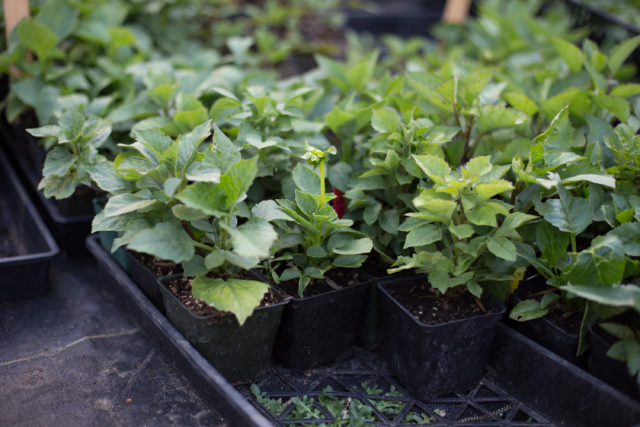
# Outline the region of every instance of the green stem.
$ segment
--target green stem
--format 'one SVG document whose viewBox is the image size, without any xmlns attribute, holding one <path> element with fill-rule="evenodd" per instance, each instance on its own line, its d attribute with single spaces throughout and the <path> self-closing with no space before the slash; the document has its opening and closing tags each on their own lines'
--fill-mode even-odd
<svg viewBox="0 0 640 427">
<path fill-rule="evenodd" d="M 196 241 L 192 241 L 193 245 L 199 248 L 207 250 L 211 252 L 212 252 L 216 249 L 213 247 Z"/>
<path fill-rule="evenodd" d="M 321 203 L 322 205 L 326 204 L 325 195 L 325 170 L 324 161 L 320 161 L 320 181 Z"/>
<path fill-rule="evenodd" d="M 576 233 L 570 233 L 570 237 L 572 252 L 576 253 L 577 251 Z"/>
</svg>

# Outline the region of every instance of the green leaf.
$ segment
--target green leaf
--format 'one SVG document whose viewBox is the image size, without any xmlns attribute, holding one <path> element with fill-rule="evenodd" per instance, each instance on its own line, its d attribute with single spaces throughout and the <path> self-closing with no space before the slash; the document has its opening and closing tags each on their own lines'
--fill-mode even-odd
<svg viewBox="0 0 640 427">
<path fill-rule="evenodd" d="M 582 298 L 601 304 L 617 307 L 630 307 L 640 313 L 640 287 L 633 285 L 620 285 L 604 286 L 598 285 L 592 286 L 568 284 L 560 287 L 560 289 L 570 292 Z"/>
<path fill-rule="evenodd" d="M 443 159 L 434 155 L 428 154 L 430 155 L 412 155 L 412 156 L 416 163 L 425 174 L 435 182 L 439 184 L 443 182 L 443 177 L 447 176 L 451 174 L 451 169 L 446 161 Z"/>
<path fill-rule="evenodd" d="M 320 179 L 319 175 L 309 168 L 300 162 L 294 169 L 292 176 L 294 181 L 296 185 L 302 192 L 310 194 L 320 194 Z"/>
<path fill-rule="evenodd" d="M 178 263 L 189 260 L 194 254 L 194 250 L 193 241 L 183 228 L 175 224 L 162 222 L 156 225 L 152 228 L 141 231 L 132 239 L 128 246 L 131 249 L 140 252 L 150 254 L 164 260 L 169 260 Z"/>
<path fill-rule="evenodd" d="M 610 96 L 626 98 L 640 94 L 640 84 L 636 83 L 628 83 L 626 84 L 622 84 L 618 85 L 611 90 Z"/>
<path fill-rule="evenodd" d="M 265 220 L 260 218 L 252 218 L 236 228 L 227 226 L 221 223 L 221 226 L 231 237 L 234 252 L 248 258 L 256 258 L 258 260 L 269 256 L 271 248 L 278 236 L 272 225 Z"/>
<path fill-rule="evenodd" d="M 39 123 L 44 124 L 48 123 L 58 108 L 58 99 L 60 95 L 60 88 L 46 84 L 42 81 L 30 78 L 25 78 L 12 84 L 11 91 L 16 94 L 20 101 L 34 109 Z"/>
<path fill-rule="evenodd" d="M 591 98 L 595 104 L 604 109 L 610 112 L 617 117 L 620 121 L 624 122 L 628 119 L 630 111 L 630 107 L 628 102 L 623 98 L 613 96 L 605 95 L 591 95 Z"/>
<path fill-rule="evenodd" d="M 190 181 L 199 182 L 220 183 L 221 171 L 216 167 L 203 162 L 196 162 L 191 164 L 188 168 L 186 172 L 186 178 Z"/>
<path fill-rule="evenodd" d="M 374 203 L 369 205 L 364 209 L 363 215 L 363 219 L 367 224 L 371 225 L 375 223 L 378 218 L 379 214 L 381 210 L 382 206 L 378 201 Z"/>
<path fill-rule="evenodd" d="M 536 228 L 536 242 L 542 253 L 542 256 L 548 260 L 548 264 L 555 267 L 563 256 L 566 254 L 569 243 L 569 235 L 566 233 L 560 232 L 550 224 L 546 222 L 541 222 Z"/>
<path fill-rule="evenodd" d="M 124 179 L 116 175 L 113 164 L 107 160 L 102 162 L 99 162 L 91 167 L 88 172 L 92 179 L 100 189 L 112 194 L 116 194 L 120 192 L 129 190 L 131 184 Z"/>
<path fill-rule="evenodd" d="M 629 256 L 636 257 L 640 257 L 640 223 L 636 222 L 624 224 L 610 231 L 607 235 L 616 236 L 623 244 L 625 253 Z"/>
<path fill-rule="evenodd" d="M 583 55 L 580 49 L 576 46 L 571 43 L 561 39 L 557 37 L 552 37 L 551 40 L 552 43 L 557 52 L 560 56 L 567 64 L 572 72 L 575 73 L 579 72 L 582 67 L 583 61 Z"/>
<path fill-rule="evenodd" d="M 346 233 L 340 233 L 332 235 L 327 244 L 327 249 L 334 253 L 344 255 L 355 255 L 368 253 L 372 250 L 373 246 L 372 240 L 368 238 L 363 238 L 357 239 Z"/>
<path fill-rule="evenodd" d="M 318 245 L 313 245 L 309 247 L 308 247 L 305 252 L 308 257 L 315 258 L 325 258 L 328 254 L 328 253 L 322 246 Z"/>
<path fill-rule="evenodd" d="M 611 188 L 615 188 L 615 178 L 611 176 L 607 175 L 593 174 L 578 174 L 562 180 L 562 184 L 568 184 L 587 181 L 604 186 Z"/>
<path fill-rule="evenodd" d="M 132 194 L 130 193 L 125 193 L 113 196 L 108 201 L 105 206 L 104 211 L 107 217 L 115 216 L 140 210 L 150 206 L 156 203 L 156 200 L 150 199 L 150 195 L 147 190 Z"/>
<path fill-rule="evenodd" d="M 442 240 L 442 234 L 440 228 L 432 224 L 425 224 L 421 226 L 413 229 L 407 234 L 403 248 L 406 249 L 412 247 L 416 247 L 423 246 Z"/>
<path fill-rule="evenodd" d="M 469 224 L 463 224 L 459 225 L 450 225 L 449 230 L 456 238 L 461 239 L 465 239 L 470 237 L 475 233 L 473 226 Z"/>
<path fill-rule="evenodd" d="M 257 157 L 245 160 L 241 160 L 234 164 L 220 179 L 220 188 L 226 195 L 226 207 L 229 208 L 241 201 L 245 197 L 246 193 L 253 182 L 257 173 Z"/>
<path fill-rule="evenodd" d="M 513 107 L 523 112 L 529 116 L 533 116 L 539 109 L 536 103 L 528 97 L 522 92 L 508 92 L 503 95 L 504 99 Z"/>
<path fill-rule="evenodd" d="M 204 301 L 219 310 L 233 313 L 236 317 L 240 325 L 243 325 L 248 317 L 252 314 L 255 308 L 259 306 L 262 299 L 269 289 L 269 284 L 251 280 L 231 279 L 224 280 L 219 278 L 213 279 L 206 277 L 197 277 L 191 283 L 193 296 Z"/>
<path fill-rule="evenodd" d="M 550 223 L 562 231 L 579 234 L 590 224 L 592 219 L 590 206 L 587 199 L 577 198 L 570 195 L 566 190 L 562 184 L 558 183 L 558 189 L 559 199 L 554 199 L 548 200 L 544 203 L 539 202 L 535 203 L 536 210 Z"/>
<path fill-rule="evenodd" d="M 54 50 L 58 43 L 58 38 L 54 32 L 46 26 L 34 18 L 25 18 L 17 25 L 17 34 L 26 47 L 34 51 L 40 60 L 45 61 Z"/>
<path fill-rule="evenodd" d="M 513 185 L 508 181 L 500 179 L 485 183 L 480 183 L 475 186 L 476 193 L 483 199 L 489 199 L 494 196 L 508 191 L 513 189 Z"/>
<path fill-rule="evenodd" d="M 172 212 L 175 217 L 181 220 L 192 221 L 199 220 L 207 218 L 207 214 L 202 212 L 200 209 L 196 209 L 184 205 L 178 204 L 172 207 Z"/>
<path fill-rule="evenodd" d="M 632 38 L 628 39 L 623 42 L 616 45 L 612 50 L 609 59 L 609 68 L 612 74 L 615 74 L 620 68 L 625 61 L 631 54 L 640 44 L 640 35 Z"/>
<path fill-rule="evenodd" d="M 390 234 L 391 234 L 396 236 L 399 224 L 399 215 L 397 209 L 385 209 L 379 219 L 379 224 L 381 229 Z"/>
<path fill-rule="evenodd" d="M 549 310 L 541 307 L 539 302 L 535 300 L 523 300 L 518 303 L 510 312 L 509 316 L 512 320 L 516 320 L 522 322 L 531 320 L 539 318 L 545 316 Z"/>
<path fill-rule="evenodd" d="M 213 124 L 213 128 L 214 132 L 213 137 L 213 143 L 210 151 L 205 152 L 204 161 L 208 164 L 217 168 L 224 174 L 230 167 L 241 159 L 240 149 L 234 145 L 224 133 L 220 130 L 216 124 Z"/>
<path fill-rule="evenodd" d="M 224 216 L 227 212 L 227 195 L 218 184 L 206 182 L 196 182 L 175 196 L 180 201 L 190 208 L 197 209 L 206 214 L 217 217 Z"/>
<path fill-rule="evenodd" d="M 479 298 L 481 297 L 483 292 L 483 288 L 476 282 L 472 280 L 472 281 L 467 282 L 466 286 L 469 292 L 473 295 Z"/>
<path fill-rule="evenodd" d="M 70 6 L 66 0 L 50 0 L 43 4 L 37 16 L 37 20 L 53 31 L 60 42 L 72 33 L 77 23 L 77 18 L 74 9 Z"/>
<path fill-rule="evenodd" d="M 291 217 L 282 211 L 278 205 L 274 200 L 265 200 L 260 202 L 251 209 L 251 213 L 253 217 L 261 218 L 267 221 L 279 220 L 283 220 L 292 221 Z"/>
<path fill-rule="evenodd" d="M 374 110 L 371 118 L 371 124 L 374 129 L 379 132 L 384 133 L 389 133 L 397 131 L 401 123 L 400 118 L 396 112 L 387 108 L 382 109 Z"/>
<path fill-rule="evenodd" d="M 210 120 L 197 126 L 190 132 L 181 136 L 178 141 L 178 157 L 176 166 L 178 171 L 181 172 L 194 160 L 199 146 L 211 133 L 211 122 Z"/>
<path fill-rule="evenodd" d="M 488 105 L 483 105 L 480 109 L 479 115 L 477 121 L 478 130 L 481 134 L 495 129 L 516 126 L 524 123 L 529 120 L 528 116 L 524 113 L 513 109 L 498 106 Z"/>
<path fill-rule="evenodd" d="M 508 239 L 504 237 L 494 237 L 489 239 L 487 243 L 487 247 L 491 253 L 500 258 L 510 261 L 515 262 L 517 258 L 516 248 L 513 242 Z"/>
<path fill-rule="evenodd" d="M 76 161 L 76 157 L 65 147 L 58 146 L 53 148 L 47 155 L 44 166 L 43 171 L 44 176 L 50 175 L 63 176 L 69 171 Z"/>
</svg>

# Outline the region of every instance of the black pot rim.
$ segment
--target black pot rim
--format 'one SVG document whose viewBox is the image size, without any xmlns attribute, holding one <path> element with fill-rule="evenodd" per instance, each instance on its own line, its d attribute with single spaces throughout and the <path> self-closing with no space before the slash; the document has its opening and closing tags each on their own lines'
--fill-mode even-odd
<svg viewBox="0 0 640 427">
<path fill-rule="evenodd" d="M 178 302 L 182 308 L 188 312 L 193 318 L 200 320 L 208 320 L 214 318 L 219 318 L 220 316 L 211 315 L 205 316 L 196 315 L 188 308 L 184 305 L 180 299 L 176 297 L 173 293 L 164 286 L 164 282 L 183 276 L 180 272 L 172 275 L 159 277 L 157 283 L 163 293 Z M 260 307 L 256 307 L 253 311 L 251 315 L 257 311 L 264 311 L 272 308 L 276 308 L 288 304 L 289 299 L 284 296 L 282 301 L 278 303 Z M 237 321 L 237 319 L 233 313 L 229 312 L 225 312 L 225 317 L 229 316 Z M 274 287 L 269 283 L 267 282 L 272 288 L 282 294 L 282 291 Z"/>
<path fill-rule="evenodd" d="M 475 316 L 450 321 L 434 325 L 427 324 L 418 319 L 387 291 L 386 286 L 399 286 L 410 280 L 420 279 L 424 278 L 427 281 L 427 275 L 419 275 L 417 276 L 408 277 L 379 281 L 377 284 L 379 290 L 407 315 L 419 326 L 423 328 L 434 329 L 447 325 L 458 324 L 485 317 L 489 317 L 502 316 L 506 311 L 506 307 L 491 297 L 491 298 L 499 309 L 500 310 L 492 313 L 486 313 Z"/>
</svg>

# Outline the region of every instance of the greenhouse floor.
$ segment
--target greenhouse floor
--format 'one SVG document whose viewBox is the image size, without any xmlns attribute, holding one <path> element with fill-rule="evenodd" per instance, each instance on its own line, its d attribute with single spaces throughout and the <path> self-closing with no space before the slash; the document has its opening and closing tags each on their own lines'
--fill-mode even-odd
<svg viewBox="0 0 640 427">
<path fill-rule="evenodd" d="M 162 426 L 168 425 L 199 426 L 226 425 L 221 417 L 198 396 L 189 382 L 170 365 L 165 355 L 125 315 L 120 306 L 99 285 L 101 278 L 95 259 L 87 257 L 75 260 L 58 259 L 51 265 L 51 289 L 46 298 L 0 305 L 0 426 L 102 426 L 111 425 Z"/>
</svg>

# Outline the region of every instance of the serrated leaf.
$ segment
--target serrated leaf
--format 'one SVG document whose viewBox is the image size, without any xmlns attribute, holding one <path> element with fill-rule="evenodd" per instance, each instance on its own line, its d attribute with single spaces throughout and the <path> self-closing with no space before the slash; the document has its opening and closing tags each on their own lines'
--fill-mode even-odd
<svg viewBox="0 0 640 427">
<path fill-rule="evenodd" d="M 292 218 L 282 211 L 278 205 L 274 200 L 265 200 L 260 202 L 251 209 L 252 216 L 256 217 L 261 218 L 267 221 L 280 220 L 286 220 L 291 222 Z"/>
<path fill-rule="evenodd" d="M 487 247 L 491 253 L 500 258 L 510 261 L 515 262 L 517 258 L 516 248 L 513 242 L 506 238 L 502 237 L 492 237 L 487 242 Z"/>
<path fill-rule="evenodd" d="M 625 61 L 631 54 L 640 44 L 640 35 L 626 40 L 621 43 L 617 44 L 612 50 L 609 59 L 609 68 L 612 74 L 614 74 L 618 71 Z"/>
<path fill-rule="evenodd" d="M 227 213 L 227 194 L 222 190 L 218 184 L 205 182 L 196 182 L 174 196 L 188 207 L 199 210 L 206 214 L 218 217 L 223 216 Z"/>
<path fill-rule="evenodd" d="M 567 64 L 572 72 L 575 73 L 579 72 L 582 67 L 583 61 L 583 56 L 582 52 L 578 47 L 571 43 L 561 39 L 557 37 L 552 37 L 551 40 L 552 43 L 557 52 L 560 56 Z"/>
<path fill-rule="evenodd" d="M 150 195 L 146 191 L 133 194 L 129 193 L 125 193 L 111 197 L 106 204 L 104 210 L 106 216 L 108 217 L 120 215 L 146 208 L 156 203 L 156 200 L 150 199 Z"/>
<path fill-rule="evenodd" d="M 474 229 L 472 225 L 468 224 L 462 224 L 460 225 L 450 225 L 449 230 L 456 238 L 461 239 L 465 239 L 471 237 L 474 233 Z"/>
<path fill-rule="evenodd" d="M 432 224 L 425 224 L 413 229 L 407 234 L 403 248 L 406 249 L 412 247 L 424 246 L 442 240 L 442 234 L 440 228 Z"/>
<path fill-rule="evenodd" d="M 510 181 L 503 180 L 496 180 L 486 183 L 480 183 L 475 186 L 475 189 L 480 197 L 484 199 L 488 199 L 496 195 L 501 194 L 510 190 L 514 188 Z"/>
<path fill-rule="evenodd" d="M 295 183 L 298 188 L 302 191 L 309 194 L 320 194 L 320 179 L 319 175 L 309 168 L 300 162 L 294 169 L 292 176 Z"/>
<path fill-rule="evenodd" d="M 480 109 L 479 115 L 477 121 L 478 130 L 481 134 L 495 129 L 516 126 L 524 123 L 529 120 L 528 116 L 522 112 L 516 110 L 498 106 L 488 105 L 483 105 Z"/>
<path fill-rule="evenodd" d="M 252 218 L 243 224 L 235 228 L 221 224 L 221 226 L 231 237 L 234 252 L 248 258 L 254 258 L 261 259 L 269 256 L 271 248 L 278 236 L 272 225 L 265 220 L 260 218 Z"/>
<path fill-rule="evenodd" d="M 379 224 L 381 229 L 390 234 L 391 234 L 396 236 L 399 224 L 399 215 L 397 209 L 385 209 L 379 219 Z"/>
<path fill-rule="evenodd" d="M 229 169 L 220 179 L 219 187 L 226 195 L 226 207 L 229 208 L 240 201 L 245 197 L 246 193 L 253 182 L 257 173 L 257 156 L 253 158 L 239 161 L 233 165 Z"/>
<path fill-rule="evenodd" d="M 607 95 L 591 95 L 591 98 L 594 103 L 600 107 L 610 112 L 615 116 L 621 121 L 624 122 L 628 119 L 630 111 L 630 107 L 628 102 L 623 98 Z"/>
<path fill-rule="evenodd" d="M 562 231 L 578 234 L 585 230 L 592 220 L 591 211 L 588 200 L 571 196 L 566 190 L 562 184 L 558 184 L 558 190 L 559 198 L 548 200 L 543 203 L 537 202 L 535 205 L 537 212 L 541 214 L 546 220 L 557 228 Z"/>
<path fill-rule="evenodd" d="M 178 263 L 189 260 L 194 254 L 194 248 L 192 240 L 185 230 L 175 224 L 169 223 L 159 223 L 150 229 L 146 229 L 138 233 L 131 241 L 128 246 L 131 249 L 140 252 L 150 254 L 164 260 L 169 260 Z"/>
<path fill-rule="evenodd" d="M 55 147 L 47 154 L 43 170 L 43 175 L 45 176 L 49 175 L 64 176 L 76 162 L 76 158 L 67 148 L 59 146 L 60 147 Z"/>
<path fill-rule="evenodd" d="M 374 110 L 371 118 L 371 124 L 374 129 L 379 132 L 384 133 L 388 133 L 395 132 L 400 125 L 400 118 L 396 112 L 387 108 L 382 109 Z"/>
<path fill-rule="evenodd" d="M 258 281 L 235 279 L 213 279 L 205 277 L 197 277 L 191 283 L 193 296 L 204 301 L 219 310 L 233 313 L 236 317 L 240 325 L 243 325 L 248 317 L 252 314 L 255 308 L 259 306 L 262 299 L 269 289 L 269 285 Z"/>
<path fill-rule="evenodd" d="M 443 159 L 434 155 L 413 155 L 412 156 L 416 163 L 424 173 L 436 183 L 443 183 L 443 177 L 451 174 L 451 169 L 446 161 Z"/>
</svg>

